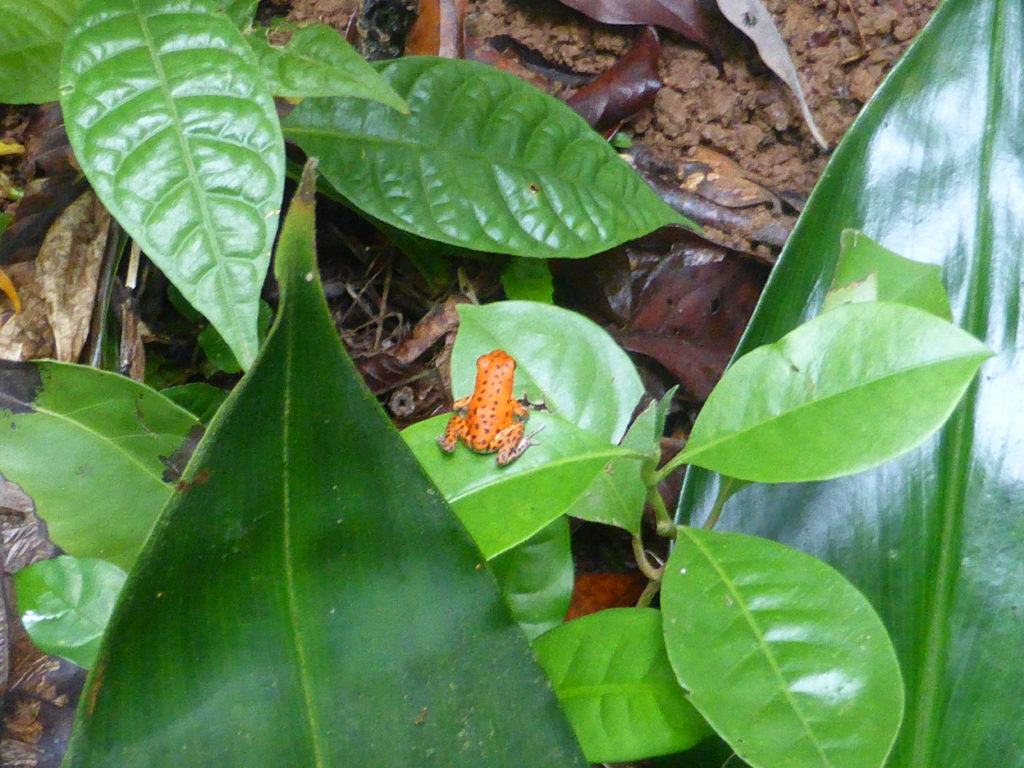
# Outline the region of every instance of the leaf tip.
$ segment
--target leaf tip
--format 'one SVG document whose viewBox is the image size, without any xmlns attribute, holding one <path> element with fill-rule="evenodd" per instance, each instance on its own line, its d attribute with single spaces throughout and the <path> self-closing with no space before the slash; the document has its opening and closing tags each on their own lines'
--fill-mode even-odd
<svg viewBox="0 0 1024 768">
<path fill-rule="evenodd" d="M 295 200 L 304 204 L 312 205 L 315 198 L 318 161 L 316 157 L 309 157 L 307 160 L 303 169 Z"/>
</svg>

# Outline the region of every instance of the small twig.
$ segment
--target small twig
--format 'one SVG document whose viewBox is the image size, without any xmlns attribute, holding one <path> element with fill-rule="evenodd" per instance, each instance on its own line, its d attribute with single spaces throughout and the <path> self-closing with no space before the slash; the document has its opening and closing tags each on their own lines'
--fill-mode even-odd
<svg viewBox="0 0 1024 768">
<path fill-rule="evenodd" d="M 859 23 L 859 19 L 853 4 L 853 0 L 846 0 L 846 4 L 853 21 L 857 33 L 859 38 L 862 51 L 866 53 L 869 49 L 861 27 Z"/>
<path fill-rule="evenodd" d="M 648 582 L 636 603 L 636 607 L 641 608 L 648 607 L 660 590 L 661 585 L 661 581 L 652 581 L 654 580 Z"/>
<path fill-rule="evenodd" d="M 133 292 L 137 286 L 141 249 L 137 241 L 133 239 L 131 243 L 125 283 L 126 288 Z"/>
<path fill-rule="evenodd" d="M 660 581 L 663 574 L 663 568 L 656 568 L 651 565 L 641 539 L 639 536 L 632 536 L 632 542 L 633 552 L 639 569 L 647 578 L 653 581 Z"/>
</svg>

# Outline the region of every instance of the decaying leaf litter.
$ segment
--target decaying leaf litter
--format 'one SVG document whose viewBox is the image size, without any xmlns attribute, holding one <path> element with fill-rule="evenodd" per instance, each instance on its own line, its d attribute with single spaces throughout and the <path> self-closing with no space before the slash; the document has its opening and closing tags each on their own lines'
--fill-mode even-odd
<svg viewBox="0 0 1024 768">
<path fill-rule="evenodd" d="M 681 385 L 673 430 L 683 435 L 695 408 L 707 394 L 735 346 L 765 277 L 827 155 L 814 142 L 790 93 L 758 58 L 754 47 L 727 25 L 717 24 L 714 36 L 598 24 L 573 11 L 547 3 L 488 0 L 471 3 L 424 2 L 420 28 L 408 52 L 472 57 L 501 67 L 579 105 L 601 131 L 623 130 L 622 151 L 673 207 L 704 226 L 707 239 L 669 229 L 595 258 L 595 268 L 581 275 L 580 262 L 551 263 L 557 300 L 598 320 L 637 358 L 651 396 Z M 219 371 L 196 341 L 207 326 L 170 297 L 166 280 L 142 258 L 135 290 L 126 287 L 125 268 L 101 256 L 95 217 L 78 228 L 59 225 L 85 193 L 54 109 L 8 109 L 3 121 L 0 160 L 0 210 L 15 214 L 11 228 L 0 240 L 0 263 L 20 288 L 25 312 L 15 317 L 9 303 L 0 304 L 1 334 L 23 322 L 29 326 L 20 347 L 4 356 L 73 358 L 141 376 L 158 387 L 200 380 L 227 389 L 238 377 Z M 503 295 L 501 264 L 467 258 L 453 271 L 425 277 L 390 238 L 344 209 L 324 200 L 319 226 L 324 284 L 336 325 L 365 377 L 400 427 L 445 410 L 450 402 L 445 380 L 459 301 L 491 301 Z M 811 109 L 827 141 L 834 144 L 896 56 L 926 19 L 935 2 L 906 0 L 898 10 L 866 0 L 766 4 L 794 57 Z M 4 646 L 7 697 L 0 763 L 29 766 L 58 765 L 82 677 L 72 666 L 34 652 L 14 620 Z M 624 541 L 597 539 L 586 529 L 573 537 L 584 568 L 593 572 L 571 614 L 636 600 L 621 579 L 595 600 L 592 586 L 630 560 Z M 25 498 L 10 488 L 2 495 L 6 574 L 50 552 Z M 350 1 L 299 0 L 286 10 L 293 20 L 326 20 L 356 36 L 360 25 Z M 91 256 L 56 272 L 42 252 L 46 239 L 63 237 Z M 127 339 L 128 358 L 103 360 L 101 338 Z M 263 298 L 276 304 L 277 287 L 269 280 Z M 52 275 L 72 275 L 70 286 Z M 115 226 L 104 237 L 122 237 Z"/>
</svg>

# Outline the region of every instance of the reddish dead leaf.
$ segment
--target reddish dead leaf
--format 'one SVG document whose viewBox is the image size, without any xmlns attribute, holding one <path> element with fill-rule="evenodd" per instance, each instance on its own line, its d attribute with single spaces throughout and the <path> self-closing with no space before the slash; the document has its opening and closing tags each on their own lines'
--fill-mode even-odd
<svg viewBox="0 0 1024 768">
<path fill-rule="evenodd" d="M 760 294 L 769 269 L 763 265 L 682 227 L 666 227 L 648 236 L 584 262 L 562 261 L 557 266 L 559 279 L 564 282 L 578 307 L 588 314 L 613 323 L 608 329 L 624 348 L 648 356 L 665 368 L 679 384 L 682 399 L 701 403 L 719 379 L 740 338 Z"/>
<path fill-rule="evenodd" d="M 468 0 L 419 0 L 419 13 L 406 39 L 405 48 L 405 55 L 435 55 L 447 58 L 463 58 L 463 29 Z"/>
<path fill-rule="evenodd" d="M 619 607 L 630 607 L 635 605 L 647 583 L 647 579 L 637 571 L 626 573 L 583 573 L 577 574 L 569 608 L 566 617 L 567 621 L 605 609 Z"/>
<path fill-rule="evenodd" d="M 661 47 L 657 34 L 653 27 L 646 27 L 639 35 L 627 53 L 606 71 L 591 82 L 577 90 L 566 102 L 594 128 L 600 132 L 617 129 L 624 121 L 644 108 L 652 106 L 656 95 L 663 85 L 659 75 L 659 66 Z"/>
<path fill-rule="evenodd" d="M 467 35 L 465 39 L 465 54 L 467 59 L 481 62 L 515 75 L 543 90 L 551 90 L 553 82 L 575 88 L 579 88 L 589 82 L 590 78 L 580 73 L 559 66 L 547 60 L 542 53 L 507 35 L 500 35 L 481 38 Z"/>
<path fill-rule="evenodd" d="M 652 25 L 668 28 L 708 50 L 716 61 L 720 61 L 721 53 L 715 38 L 715 31 L 712 16 L 704 9 L 700 0 L 561 0 L 565 4 L 600 22 L 616 25 Z"/>
</svg>

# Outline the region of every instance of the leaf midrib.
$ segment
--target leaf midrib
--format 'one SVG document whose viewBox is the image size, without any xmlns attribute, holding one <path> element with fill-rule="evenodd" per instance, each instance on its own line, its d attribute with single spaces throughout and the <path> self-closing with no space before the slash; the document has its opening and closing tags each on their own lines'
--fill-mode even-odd
<svg viewBox="0 0 1024 768">
<path fill-rule="evenodd" d="M 756 423 L 739 431 L 730 432 L 691 451 L 684 449 L 686 463 L 692 463 L 692 458 L 697 457 L 725 443 L 740 439 L 777 421 L 790 417 L 807 409 L 817 407 L 836 399 L 846 397 L 884 382 L 889 379 L 953 362 L 964 361 L 972 357 L 986 358 L 982 352 L 962 354 L 935 359 L 925 364 L 900 368 L 885 375 L 877 377 L 854 387 L 848 388 L 821 398 L 809 401 Z"/>
<path fill-rule="evenodd" d="M 770 668 L 780 684 L 780 689 L 790 708 L 802 726 L 808 738 L 826 767 L 834 768 L 833 764 L 819 742 L 808 720 L 803 714 L 794 699 L 778 662 L 765 640 L 759 625 L 750 612 L 744 598 L 714 557 L 697 537 L 693 535 L 691 529 L 686 526 L 679 528 L 680 533 L 687 536 L 690 541 L 713 568 L 741 612 Z"/>
</svg>

